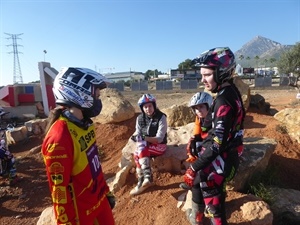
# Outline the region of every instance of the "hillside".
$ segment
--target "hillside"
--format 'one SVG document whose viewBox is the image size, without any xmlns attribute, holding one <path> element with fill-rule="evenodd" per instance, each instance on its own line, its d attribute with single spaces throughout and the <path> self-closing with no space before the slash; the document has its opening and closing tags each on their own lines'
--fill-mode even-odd
<svg viewBox="0 0 300 225">
<path fill-rule="evenodd" d="M 293 47 L 293 45 L 285 45 L 267 38 L 260 36 L 256 36 L 248 42 L 243 45 L 239 50 L 235 52 L 236 59 L 239 64 L 243 65 L 247 65 L 247 67 L 254 67 L 258 65 L 264 65 L 266 64 L 265 59 L 269 61 L 272 58 L 278 60 L 283 52 L 287 51 Z M 245 57 L 242 60 L 239 58 L 241 55 Z M 253 59 L 257 56 L 260 58 L 257 60 Z M 271 65 L 270 61 L 267 66 Z M 247 59 L 248 56 L 251 59 Z"/>
</svg>

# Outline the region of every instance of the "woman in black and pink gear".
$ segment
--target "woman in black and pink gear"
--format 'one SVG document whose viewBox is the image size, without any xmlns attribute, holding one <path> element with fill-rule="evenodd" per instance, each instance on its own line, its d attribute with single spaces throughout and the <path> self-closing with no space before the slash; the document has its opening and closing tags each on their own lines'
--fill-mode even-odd
<svg viewBox="0 0 300 225">
<path fill-rule="evenodd" d="M 136 171 L 138 179 L 137 185 L 131 190 L 130 195 L 136 195 L 142 193 L 146 189 L 154 184 L 152 174 L 150 162 L 150 157 L 157 156 L 164 154 L 167 148 L 167 122 L 166 115 L 157 108 L 156 104 L 156 100 L 154 96 L 150 94 L 145 94 L 138 100 L 138 104 L 142 112 L 136 119 L 136 130 L 132 138 L 137 144 L 136 150 L 134 152 L 134 158 L 136 166 Z"/>
<path fill-rule="evenodd" d="M 59 72 L 54 81 L 53 92 L 58 106 L 52 110 L 49 116 L 46 130 L 46 134 L 42 146 L 42 153 L 45 165 L 54 211 L 56 224 L 81 225 L 93 225 L 98 224 L 115 225 L 112 210 L 115 204 L 115 199 L 106 182 L 100 160 L 96 138 L 95 127 L 91 118 L 100 114 L 102 107 L 102 103 L 100 98 L 100 90 L 106 88 L 109 80 L 100 74 L 90 69 L 82 68 L 66 67 Z"/>
<path fill-rule="evenodd" d="M 197 58 L 192 61 L 199 67 L 202 75 L 202 81 L 206 89 L 217 94 L 209 112 L 211 119 L 212 128 L 208 132 L 208 136 L 203 140 L 201 153 L 196 160 L 187 170 L 184 176 L 184 180 L 187 185 L 193 186 L 197 173 L 200 177 L 200 185 L 205 205 L 204 214 L 211 219 L 211 225 L 228 225 L 225 212 L 226 182 L 232 179 L 236 173 L 239 165 L 239 154 L 241 154 L 243 149 L 243 127 L 245 112 L 240 92 L 233 82 L 232 76 L 235 71 L 236 65 L 234 54 L 228 47 L 217 47 L 203 53 Z M 191 224 L 202 224 L 201 220 Z"/>
</svg>

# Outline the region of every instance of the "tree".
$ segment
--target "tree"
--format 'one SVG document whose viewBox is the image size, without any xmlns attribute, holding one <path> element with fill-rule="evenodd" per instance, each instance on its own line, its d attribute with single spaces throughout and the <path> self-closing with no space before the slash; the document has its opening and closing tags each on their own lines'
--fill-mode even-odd
<svg viewBox="0 0 300 225">
<path fill-rule="evenodd" d="M 244 55 L 239 55 L 239 60 L 241 60 L 240 64 L 241 63 L 242 65 L 242 60 L 244 59 Z"/>
<path fill-rule="evenodd" d="M 270 60 L 269 60 L 271 64 L 271 68 L 273 69 L 273 63 L 277 60 L 274 58 L 270 58 Z"/>
<path fill-rule="evenodd" d="M 250 61 L 251 58 L 248 56 L 246 58 L 247 61 Z M 248 62 L 248 68 L 250 66 Z"/>
<path fill-rule="evenodd" d="M 257 71 L 258 73 L 258 61 L 260 58 L 257 54 L 254 58 L 256 62 Z"/>
<path fill-rule="evenodd" d="M 193 69 L 194 67 L 193 63 L 192 65 L 192 60 L 190 59 L 186 59 L 185 61 L 180 63 L 179 65 L 178 63 L 178 69 Z"/>
<path fill-rule="evenodd" d="M 275 58 L 274 58 L 270 58 L 270 60 L 269 60 L 272 65 L 276 60 Z"/>
<path fill-rule="evenodd" d="M 266 58 L 264 59 L 265 65 L 264 64 L 265 69 L 264 73 L 266 76 L 266 70 L 268 59 Z"/>
<path fill-rule="evenodd" d="M 151 76 L 152 74 L 153 76 L 153 71 L 151 70 L 147 70 L 145 73 L 145 80 L 150 80 Z"/>
<path fill-rule="evenodd" d="M 300 86 L 298 83 L 300 79 L 300 43 L 297 43 L 295 46 L 288 51 L 282 54 L 277 64 L 278 68 L 280 73 L 289 74 L 293 73 L 296 78 L 294 81 L 293 81 L 291 77 L 289 75 L 289 86 L 295 87 L 297 88 L 299 93 L 300 93 Z"/>
</svg>

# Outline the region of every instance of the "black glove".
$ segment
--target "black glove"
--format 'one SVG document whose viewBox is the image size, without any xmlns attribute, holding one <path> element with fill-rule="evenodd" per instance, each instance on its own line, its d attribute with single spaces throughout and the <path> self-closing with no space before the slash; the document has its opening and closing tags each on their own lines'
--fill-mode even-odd
<svg viewBox="0 0 300 225">
<path fill-rule="evenodd" d="M 145 135 L 132 135 L 131 137 L 131 141 L 132 140 L 135 142 L 141 141 L 139 140 L 140 138 L 143 142 L 145 139 Z"/>
<path fill-rule="evenodd" d="M 132 141 L 136 142 L 136 135 L 132 135 L 131 138 Z"/>
<path fill-rule="evenodd" d="M 106 196 L 109 202 L 111 209 L 113 209 L 115 207 L 116 201 L 115 197 L 112 192 L 108 192 L 108 194 Z"/>
<path fill-rule="evenodd" d="M 196 140 L 194 139 L 192 139 L 190 145 L 189 153 L 193 156 L 196 157 L 198 157 L 198 153 L 196 145 Z"/>
<path fill-rule="evenodd" d="M 188 143 L 187 148 L 187 152 L 194 157 L 198 157 L 198 154 L 201 150 L 201 145 L 200 147 L 199 143 L 201 139 L 199 136 L 200 135 L 196 135 L 192 137 L 191 137 Z M 198 144 L 195 143 L 199 142 L 198 143 Z"/>
</svg>

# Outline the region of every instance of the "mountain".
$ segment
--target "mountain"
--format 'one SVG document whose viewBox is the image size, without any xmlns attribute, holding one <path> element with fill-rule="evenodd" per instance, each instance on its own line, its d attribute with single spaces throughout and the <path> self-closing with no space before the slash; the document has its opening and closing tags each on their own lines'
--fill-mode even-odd
<svg viewBox="0 0 300 225">
<path fill-rule="evenodd" d="M 277 60 L 279 60 L 280 56 L 282 53 L 287 51 L 293 47 L 293 45 L 283 45 L 278 42 L 269 39 L 261 36 L 257 36 L 242 46 L 242 48 L 235 52 L 236 59 L 237 63 L 245 67 L 254 67 L 257 65 L 268 64 L 265 66 L 271 66 L 270 59 L 273 58 Z M 245 57 L 242 60 L 239 58 L 242 54 Z M 260 58 L 257 60 L 253 59 L 257 56 Z M 250 59 L 248 58 L 246 57 L 250 57 Z"/>
</svg>

